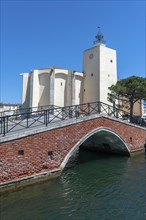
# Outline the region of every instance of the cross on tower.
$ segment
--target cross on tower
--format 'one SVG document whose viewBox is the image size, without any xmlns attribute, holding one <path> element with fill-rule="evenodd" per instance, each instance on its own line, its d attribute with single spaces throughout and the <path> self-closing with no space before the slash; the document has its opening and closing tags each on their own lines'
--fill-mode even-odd
<svg viewBox="0 0 146 220">
<path fill-rule="evenodd" d="M 92 43 L 96 44 L 100 43 L 105 44 L 104 37 L 100 30 L 100 27 L 98 27 L 98 32 L 96 36 L 95 35 L 96 40 Z"/>
</svg>

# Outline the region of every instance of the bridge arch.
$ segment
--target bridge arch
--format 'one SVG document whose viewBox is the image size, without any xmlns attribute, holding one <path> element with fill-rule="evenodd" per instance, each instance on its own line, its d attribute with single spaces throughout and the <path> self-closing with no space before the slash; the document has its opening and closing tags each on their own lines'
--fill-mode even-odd
<svg viewBox="0 0 146 220">
<path fill-rule="evenodd" d="M 127 144 L 121 136 L 113 130 L 108 128 L 100 127 L 101 128 L 97 128 L 88 133 L 78 141 L 75 145 L 68 153 L 61 164 L 61 169 L 63 169 L 66 165 L 73 154 L 74 154 L 76 150 L 78 150 L 80 146 L 84 144 L 86 149 L 90 149 L 90 147 L 95 150 L 97 149 L 98 151 L 98 147 L 100 147 L 100 151 L 107 151 L 111 153 L 119 153 L 125 155 L 130 155 L 130 150 Z M 98 139 L 98 143 L 97 145 L 97 141 Z M 102 142 L 101 140 L 102 138 Z"/>
</svg>

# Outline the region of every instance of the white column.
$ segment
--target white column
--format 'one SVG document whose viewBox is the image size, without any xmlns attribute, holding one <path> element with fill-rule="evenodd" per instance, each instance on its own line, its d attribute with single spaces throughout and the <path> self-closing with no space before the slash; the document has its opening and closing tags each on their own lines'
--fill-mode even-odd
<svg viewBox="0 0 146 220">
<path fill-rule="evenodd" d="M 34 71 L 30 72 L 30 94 L 29 105 L 30 109 L 32 107 L 33 93 L 33 72 Z"/>
<path fill-rule="evenodd" d="M 39 102 L 39 81 L 38 74 L 38 70 L 34 70 L 31 74 L 30 85 L 30 107 L 37 107 Z"/>
<path fill-rule="evenodd" d="M 75 105 L 75 74 L 73 70 L 71 76 L 71 82 L 72 80 L 71 85 L 72 85 L 71 88 L 72 92 L 71 90 L 71 105 Z"/>
<path fill-rule="evenodd" d="M 54 101 L 54 94 L 55 80 L 55 73 L 54 69 L 51 69 L 50 76 L 50 105 L 54 105 L 55 104 Z"/>
</svg>

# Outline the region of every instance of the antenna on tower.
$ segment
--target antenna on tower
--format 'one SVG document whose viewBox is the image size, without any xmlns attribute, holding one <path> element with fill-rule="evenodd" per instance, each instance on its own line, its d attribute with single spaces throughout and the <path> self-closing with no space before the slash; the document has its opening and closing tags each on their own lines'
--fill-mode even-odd
<svg viewBox="0 0 146 220">
<path fill-rule="evenodd" d="M 98 25 L 98 32 L 96 36 L 95 35 L 96 40 L 92 43 L 97 44 L 101 44 L 99 43 L 104 44 L 105 44 L 105 42 L 104 37 L 100 30 L 100 28 Z"/>
</svg>

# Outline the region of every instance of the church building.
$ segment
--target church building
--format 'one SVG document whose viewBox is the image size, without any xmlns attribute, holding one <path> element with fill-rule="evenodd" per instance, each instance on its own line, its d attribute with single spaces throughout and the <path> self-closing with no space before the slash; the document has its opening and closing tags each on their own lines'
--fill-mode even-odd
<svg viewBox="0 0 146 220">
<path fill-rule="evenodd" d="M 50 105 L 62 107 L 65 106 L 76 105 L 84 103 L 95 102 L 100 101 L 105 103 L 110 104 L 107 99 L 109 91 L 108 87 L 109 87 L 117 82 L 117 67 L 116 50 L 107 47 L 102 34 L 99 30 L 93 45 L 92 47 L 88 49 L 83 52 L 83 72 L 79 72 L 72 70 L 65 69 L 57 66 L 53 66 L 51 67 L 38 69 L 25 73 L 21 74 L 23 78 L 22 95 L 22 107 L 25 108 L 37 107 L 41 106 Z"/>
</svg>

